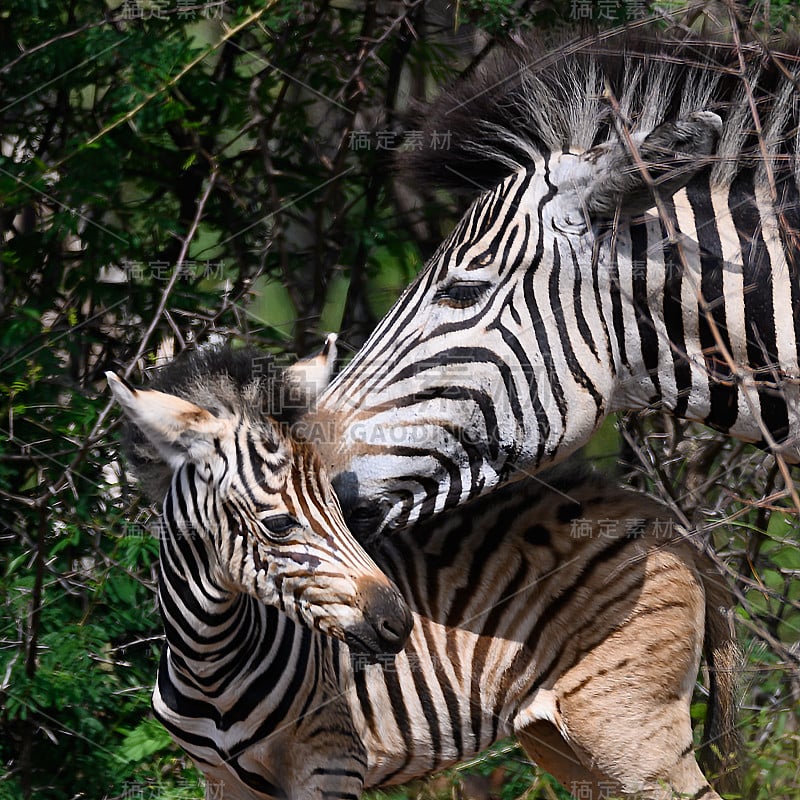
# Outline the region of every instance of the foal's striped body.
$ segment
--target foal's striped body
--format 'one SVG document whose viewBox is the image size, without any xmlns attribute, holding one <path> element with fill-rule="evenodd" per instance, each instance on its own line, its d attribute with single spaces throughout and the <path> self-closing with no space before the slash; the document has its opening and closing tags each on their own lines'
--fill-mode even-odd
<svg viewBox="0 0 800 800">
<path fill-rule="evenodd" d="M 414 612 L 414 627 L 405 650 L 374 665 L 324 636 L 295 632 L 302 648 L 293 651 L 279 680 L 288 686 L 292 676 L 303 675 L 301 690 L 287 692 L 287 715 L 259 728 L 263 740 L 252 744 L 248 760 L 274 791 L 246 793 L 227 780 L 221 758 L 215 772 L 228 797 L 355 798 L 363 788 L 395 784 L 428 774 L 476 754 L 500 738 L 515 734 L 531 757 L 579 796 L 718 799 L 698 768 L 693 751 L 689 709 L 704 640 L 713 682 L 708 725 L 723 755 L 732 750 L 731 670 L 736 648 L 719 606 L 728 604 L 722 580 L 659 506 L 636 494 L 612 488 L 599 479 L 582 475 L 560 481 L 557 491 L 546 491 L 532 481 L 513 485 L 432 522 L 404 531 L 386 541 L 375 559 L 396 584 Z"/>
<path fill-rule="evenodd" d="M 297 742 L 313 739 L 303 724 L 304 710 L 340 693 L 332 676 L 336 636 L 357 653 L 397 652 L 403 645 L 413 620 L 399 593 L 347 529 L 333 490 L 313 446 L 292 434 L 289 423 L 298 398 L 308 395 L 317 365 L 313 359 L 264 376 L 256 374 L 253 364 L 271 365 L 262 352 L 210 347 L 182 357 L 158 374 L 157 389 L 136 389 L 110 372 L 108 381 L 128 420 L 128 456 L 148 494 L 163 501 L 160 535 L 159 598 L 166 638 L 152 703 L 155 714 L 213 782 L 221 768 L 231 796 L 281 795 L 281 778 L 261 769 L 269 754 L 268 736 L 287 720 Z M 331 338 L 321 356 L 323 371 L 333 354 Z M 354 748 L 338 748 L 351 759 Z"/>
</svg>

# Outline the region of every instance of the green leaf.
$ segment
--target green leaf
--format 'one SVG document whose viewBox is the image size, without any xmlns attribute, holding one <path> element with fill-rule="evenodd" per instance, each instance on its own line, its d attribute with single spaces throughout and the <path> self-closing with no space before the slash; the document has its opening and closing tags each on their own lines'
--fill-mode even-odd
<svg viewBox="0 0 800 800">
<path fill-rule="evenodd" d="M 5 577 L 10 577 L 16 570 L 18 566 L 24 563 L 28 560 L 29 556 L 27 553 L 23 553 L 11 559 L 8 564 L 5 573 Z"/>
<path fill-rule="evenodd" d="M 126 735 L 119 747 L 117 754 L 124 760 L 128 762 L 140 762 L 154 754 L 174 746 L 173 740 L 167 730 L 158 722 L 152 719 L 145 719 Z"/>
</svg>

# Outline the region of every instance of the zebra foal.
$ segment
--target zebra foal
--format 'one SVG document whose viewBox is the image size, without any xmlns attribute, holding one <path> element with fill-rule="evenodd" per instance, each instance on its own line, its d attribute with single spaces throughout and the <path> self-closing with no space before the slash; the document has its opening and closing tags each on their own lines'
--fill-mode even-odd
<svg viewBox="0 0 800 800">
<path fill-rule="evenodd" d="M 290 433 L 291 417 L 306 407 L 308 379 L 328 374 L 336 351 L 331 338 L 318 362 L 302 362 L 281 374 L 263 353 L 225 349 L 202 350 L 173 363 L 159 374 L 154 389 L 137 390 L 110 372 L 108 382 L 128 421 L 128 457 L 151 500 L 162 500 L 158 597 L 166 635 L 153 700 L 154 713 L 211 779 L 223 773 L 226 784 L 271 793 L 270 785 L 257 777 L 258 750 L 265 730 L 277 719 L 302 717 L 305 705 L 324 696 L 324 681 L 299 699 L 296 690 L 314 684 L 321 665 L 309 656 L 319 650 L 311 629 L 345 640 L 351 650 L 364 654 L 395 652 L 404 644 L 411 624 L 410 612 L 396 589 L 348 531 L 318 455 L 309 444 Z M 255 362 L 265 374 L 255 375 Z"/>
<path fill-rule="evenodd" d="M 345 508 L 364 518 L 364 527 L 398 527 L 460 503 L 513 477 L 560 460 L 583 444 L 611 411 L 654 408 L 703 423 L 797 463 L 800 457 L 800 51 L 766 51 L 760 41 L 738 47 L 698 41 L 649 40 L 625 33 L 545 47 L 534 39 L 508 46 L 493 61 L 444 92 L 425 114 L 424 131 L 450 131 L 449 149 L 410 151 L 403 162 L 414 186 L 450 186 L 475 199 L 467 212 L 341 375 L 325 392 L 308 426 L 335 424 L 338 433 L 327 440 L 325 457 Z M 370 517 L 381 506 L 383 519 Z"/>
<path fill-rule="evenodd" d="M 402 783 L 470 758 L 504 736 L 516 735 L 528 755 L 580 798 L 611 798 L 720 800 L 696 764 L 692 742 L 690 703 L 703 647 L 712 679 L 705 736 L 729 764 L 736 751 L 733 686 L 738 650 L 722 608 L 730 604 L 724 581 L 708 560 L 681 534 L 663 508 L 639 495 L 616 488 L 595 475 L 562 471 L 549 490 L 528 480 L 388 537 L 375 557 L 412 608 L 415 622 L 404 650 L 373 665 L 330 638 L 309 634 L 307 651 L 292 654 L 261 690 L 280 696 L 292 681 L 297 700 L 282 716 L 264 714 L 251 697 L 252 725 L 260 730 L 248 780 L 232 785 L 223 775 L 210 787 L 209 796 L 256 799 L 357 798 L 363 789 Z M 304 715 L 293 716 L 299 702 Z M 190 755 L 204 754 L 188 745 Z"/>
</svg>

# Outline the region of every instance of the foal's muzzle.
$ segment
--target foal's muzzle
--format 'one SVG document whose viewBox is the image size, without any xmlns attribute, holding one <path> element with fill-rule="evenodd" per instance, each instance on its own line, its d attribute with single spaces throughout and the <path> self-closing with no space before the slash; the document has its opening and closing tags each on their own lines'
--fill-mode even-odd
<svg viewBox="0 0 800 800">
<path fill-rule="evenodd" d="M 413 626 L 413 617 L 409 608 L 398 591 L 392 584 L 370 583 L 363 592 L 363 622 L 349 626 L 344 632 L 345 641 L 353 652 L 375 656 L 398 653 L 404 646 Z"/>
</svg>

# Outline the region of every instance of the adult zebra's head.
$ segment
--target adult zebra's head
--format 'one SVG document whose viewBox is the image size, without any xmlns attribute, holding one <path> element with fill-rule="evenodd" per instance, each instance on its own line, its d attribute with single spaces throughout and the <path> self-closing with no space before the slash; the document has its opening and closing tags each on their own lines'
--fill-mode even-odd
<svg viewBox="0 0 800 800">
<path fill-rule="evenodd" d="M 411 629 L 411 615 L 399 592 L 348 531 L 322 462 L 312 445 L 293 435 L 286 421 L 298 410 L 298 395 L 308 376 L 306 364 L 272 375 L 252 375 L 254 362 L 269 372 L 273 362 L 254 351 L 211 350 L 194 354 L 184 363 L 165 371 L 158 385 L 171 391 L 137 390 L 110 372 L 108 381 L 129 422 L 129 458 L 151 495 L 167 485 L 163 498 L 161 557 L 162 576 L 191 575 L 190 585 L 202 587 L 195 594 L 195 603 L 246 594 L 280 610 L 296 621 L 347 642 L 355 651 L 370 653 L 398 652 Z M 165 616 L 173 612 L 161 596 Z"/>
<path fill-rule="evenodd" d="M 626 222 L 670 198 L 712 160 L 723 121 L 707 107 L 713 99 L 715 74 L 680 83 L 674 62 L 653 63 L 620 53 L 609 70 L 590 51 L 572 59 L 548 53 L 547 69 L 514 52 L 485 75 L 449 92 L 426 116 L 426 140 L 437 130 L 452 132 L 451 149 L 410 154 L 418 182 L 426 173 L 463 190 L 485 187 L 451 233 L 305 421 L 309 436 L 320 442 L 351 527 L 363 535 L 381 525 L 398 526 L 481 493 L 517 471 L 535 469 L 565 456 L 587 440 L 611 407 L 617 373 L 610 323 L 597 298 L 609 289 L 609 269 L 597 269 L 598 254 Z"/>
</svg>

